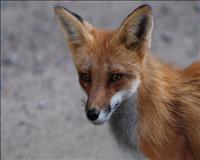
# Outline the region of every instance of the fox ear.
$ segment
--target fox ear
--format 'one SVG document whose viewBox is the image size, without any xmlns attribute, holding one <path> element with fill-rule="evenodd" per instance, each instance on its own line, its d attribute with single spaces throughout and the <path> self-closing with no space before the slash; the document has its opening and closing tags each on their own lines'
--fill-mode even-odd
<svg viewBox="0 0 200 160">
<path fill-rule="evenodd" d="M 142 45 L 140 44 L 147 44 L 148 49 L 149 48 L 151 43 L 151 35 L 153 27 L 153 20 L 152 11 L 149 5 L 142 5 L 133 11 L 123 22 L 119 29 L 119 35 L 118 39 L 120 39 L 120 43 L 121 43 L 125 44 L 126 48 L 131 49 L 136 49 L 134 48 Z"/>
<path fill-rule="evenodd" d="M 67 35 L 67 39 L 70 45 L 74 46 L 72 47 L 77 47 L 82 45 L 87 42 L 85 41 L 88 40 L 90 36 L 90 31 L 92 28 L 92 27 L 89 23 L 84 20 L 78 15 L 74 13 L 63 7 L 57 6 L 55 7 L 54 8 L 55 14 L 57 15 L 61 23 L 62 27 L 66 33 Z"/>
</svg>

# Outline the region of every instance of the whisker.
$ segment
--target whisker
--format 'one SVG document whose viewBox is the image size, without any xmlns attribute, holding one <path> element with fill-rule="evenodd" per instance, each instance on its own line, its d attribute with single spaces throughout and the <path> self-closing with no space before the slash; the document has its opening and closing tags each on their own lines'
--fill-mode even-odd
<svg viewBox="0 0 200 160">
<path fill-rule="evenodd" d="M 81 95 L 81 97 L 80 97 L 82 105 L 81 106 L 85 108 L 87 101 L 87 97 L 85 95 Z"/>
</svg>

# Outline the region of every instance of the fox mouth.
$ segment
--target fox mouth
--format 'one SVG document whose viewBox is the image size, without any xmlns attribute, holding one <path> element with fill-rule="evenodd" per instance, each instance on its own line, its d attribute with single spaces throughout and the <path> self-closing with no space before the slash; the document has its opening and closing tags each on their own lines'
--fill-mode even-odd
<svg viewBox="0 0 200 160">
<path fill-rule="evenodd" d="M 87 106 L 86 107 L 86 115 L 89 120 L 94 124 L 98 125 L 102 124 L 110 119 L 111 115 L 117 110 L 122 102 L 126 99 L 133 95 L 136 91 L 138 85 L 140 81 L 139 81 L 131 88 L 133 89 L 123 90 L 122 90 L 118 92 L 113 96 L 112 97 L 110 101 L 109 105 L 100 108 L 104 108 L 102 109 L 96 109 L 101 107 L 94 108 L 96 107 L 89 107 L 89 110 Z"/>
<path fill-rule="evenodd" d="M 92 124 L 98 125 L 102 124 L 109 120 L 109 119 L 113 113 L 119 106 L 120 103 L 116 103 L 115 105 L 111 107 L 109 104 L 108 108 L 107 106 L 105 110 L 101 110 L 99 116 L 97 120 L 91 122 L 94 123 Z"/>
</svg>

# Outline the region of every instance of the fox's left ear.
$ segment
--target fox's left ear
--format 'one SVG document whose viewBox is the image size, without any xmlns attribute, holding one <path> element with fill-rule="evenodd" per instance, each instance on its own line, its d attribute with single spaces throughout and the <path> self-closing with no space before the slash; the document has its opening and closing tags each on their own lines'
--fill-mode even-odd
<svg viewBox="0 0 200 160">
<path fill-rule="evenodd" d="M 153 27 L 153 20 L 152 11 L 149 5 L 142 5 L 132 12 L 123 22 L 119 29 L 118 34 L 119 37 L 117 38 L 121 41 L 119 42 L 122 43 L 129 49 L 134 49 L 137 47 L 144 47 L 143 44 L 144 44 L 149 48 L 151 44 L 151 35 Z"/>
</svg>

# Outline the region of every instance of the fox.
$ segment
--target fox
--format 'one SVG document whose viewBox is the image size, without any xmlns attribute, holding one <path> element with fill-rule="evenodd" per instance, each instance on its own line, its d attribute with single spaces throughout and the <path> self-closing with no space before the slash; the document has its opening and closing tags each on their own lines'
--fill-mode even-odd
<svg viewBox="0 0 200 160">
<path fill-rule="evenodd" d="M 178 67 L 172 64 L 167 63 L 155 56 L 150 52 L 153 27 L 153 12 L 151 8 L 147 3 L 137 8 L 125 18 L 117 29 L 101 29 L 94 26 L 75 13 L 61 6 L 54 6 L 55 14 L 61 25 L 67 41 L 77 73 L 81 87 L 87 95 L 85 106 L 85 112 L 86 116 L 93 124 L 98 125 L 108 122 L 113 136 L 122 148 L 128 150 L 132 153 L 137 153 L 146 159 L 157 160 L 200 160 L 200 60 L 197 60 L 185 68 Z"/>
</svg>

